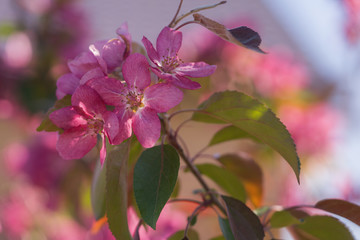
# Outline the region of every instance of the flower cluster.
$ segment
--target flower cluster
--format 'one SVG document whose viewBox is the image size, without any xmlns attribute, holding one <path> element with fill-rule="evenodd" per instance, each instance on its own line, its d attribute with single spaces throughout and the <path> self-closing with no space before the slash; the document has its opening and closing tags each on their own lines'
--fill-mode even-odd
<svg viewBox="0 0 360 240">
<path fill-rule="evenodd" d="M 67 64 L 71 72 L 62 76 L 57 80 L 57 95 L 58 99 L 62 98 L 67 95 L 71 95 L 71 105 L 52 112 L 49 116 L 52 122 L 63 130 L 57 143 L 57 150 L 64 159 L 74 159 L 81 158 L 96 145 L 98 135 L 100 135 L 103 143 L 100 153 L 101 164 L 105 161 L 106 149 L 106 138 L 110 144 L 119 144 L 131 136 L 133 131 L 143 148 L 153 147 L 160 136 L 161 126 L 160 120 L 157 114 L 166 112 L 180 103 L 183 97 L 183 92 L 178 88 L 191 89 L 198 89 L 201 85 L 188 77 L 204 77 L 213 74 L 217 66 L 209 65 L 203 62 L 185 63 L 179 58 L 178 54 L 182 41 L 182 33 L 168 27 L 164 28 L 158 36 L 155 49 L 149 40 L 145 36 L 142 40 L 150 60 L 150 64 L 146 57 L 139 53 L 131 53 L 131 38 L 126 23 L 117 30 L 118 38 L 97 42 L 91 45 L 88 51 L 83 53 Z M 152 76 L 150 70 L 154 73 Z"/>
</svg>

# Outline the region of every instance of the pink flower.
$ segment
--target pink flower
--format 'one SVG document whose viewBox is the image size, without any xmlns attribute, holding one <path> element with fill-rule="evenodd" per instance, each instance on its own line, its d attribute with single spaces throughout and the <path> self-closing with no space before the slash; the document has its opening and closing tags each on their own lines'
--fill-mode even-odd
<svg viewBox="0 0 360 240">
<path fill-rule="evenodd" d="M 119 37 L 114 39 L 99 41 L 89 46 L 89 51 L 83 52 L 74 59 L 68 62 L 68 66 L 71 72 L 60 77 L 57 82 L 57 89 L 56 93 L 58 100 L 68 94 L 72 95 L 78 86 L 83 84 L 92 79 L 106 76 L 120 68 L 123 62 L 129 53 L 131 45 L 131 38 L 128 32 L 128 28 L 125 22 L 117 31 Z"/>
<path fill-rule="evenodd" d="M 59 137 L 56 147 L 62 158 L 67 159 L 78 159 L 84 156 L 97 144 L 97 134 L 101 135 L 103 144 L 100 153 L 100 160 L 102 164 L 104 162 L 106 153 L 105 145 L 105 136 L 107 136 L 111 144 L 116 144 L 120 143 L 113 140 L 118 133 L 119 127 L 119 121 L 115 113 L 106 110 L 106 106 L 100 96 L 93 89 L 86 85 L 80 85 L 74 93 L 71 100 L 72 105 L 52 112 L 49 117 L 54 123 L 56 125 L 64 130 L 64 131 Z"/>
<path fill-rule="evenodd" d="M 142 146 L 146 148 L 153 147 L 160 136 L 161 125 L 157 113 L 166 112 L 181 102 L 183 95 L 182 91 L 170 84 L 166 83 L 161 83 L 150 86 L 151 80 L 147 59 L 138 52 L 129 56 L 124 63 L 122 69 L 123 76 L 126 84 L 124 84 L 118 80 L 113 78 L 102 78 L 89 82 L 89 85 L 95 89 L 101 96 L 104 100 L 106 104 L 116 106 L 116 111 L 120 121 L 119 132 L 114 141 L 121 142 L 130 137 L 133 130 Z"/>
<path fill-rule="evenodd" d="M 339 129 L 341 122 L 340 114 L 334 109 L 326 103 L 318 103 L 304 107 L 290 104 L 284 105 L 279 108 L 278 113 L 281 120 L 286 126 L 293 138 L 297 147 L 299 153 L 310 155 L 314 154 L 325 153 L 330 150 L 333 145 L 335 132 Z"/>
<path fill-rule="evenodd" d="M 203 62 L 195 62 L 185 63 L 177 56 L 182 43 L 182 32 L 174 30 L 166 26 L 160 33 L 157 39 L 156 50 L 154 48 L 151 42 L 145 37 L 143 37 L 142 41 L 147 51 L 147 53 L 150 59 L 155 66 L 150 69 L 160 78 L 178 87 L 188 89 L 197 89 L 201 87 L 199 83 L 191 80 L 187 77 L 191 77 L 195 78 L 208 76 L 214 73 L 216 66 L 207 64 Z"/>
</svg>

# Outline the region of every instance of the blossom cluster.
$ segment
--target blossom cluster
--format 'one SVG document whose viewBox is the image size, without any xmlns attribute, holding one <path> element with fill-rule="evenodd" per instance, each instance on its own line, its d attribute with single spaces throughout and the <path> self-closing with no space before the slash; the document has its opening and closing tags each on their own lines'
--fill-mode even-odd
<svg viewBox="0 0 360 240">
<path fill-rule="evenodd" d="M 100 135 L 102 140 L 102 147 L 100 151 L 100 161 L 104 163 L 106 152 L 106 139 L 113 145 L 119 144 L 131 136 L 133 131 L 142 146 L 146 148 L 152 147 L 160 137 L 161 131 L 161 123 L 157 114 L 166 112 L 180 103 L 183 97 L 183 92 L 178 88 L 189 89 L 198 89 L 201 85 L 189 78 L 205 77 L 213 74 L 217 66 L 209 65 L 203 62 L 195 62 L 185 63 L 179 58 L 178 53 L 182 43 L 182 32 L 167 27 L 163 28 L 158 37 L 155 48 L 145 36 L 142 40 L 148 55 L 149 60 L 143 55 L 139 53 L 133 53 L 131 49 L 132 41 L 126 23 L 117 30 L 118 38 L 96 42 L 90 46 L 88 51 L 82 53 L 73 60 L 69 61 L 68 66 L 71 72 L 60 77 L 57 82 L 57 95 L 59 99 L 67 95 L 71 95 L 71 105 L 52 112 L 49 116 L 52 122 L 63 130 L 59 137 L 57 144 L 57 150 L 64 159 L 76 159 L 81 158 L 97 144 L 97 136 Z"/>
</svg>

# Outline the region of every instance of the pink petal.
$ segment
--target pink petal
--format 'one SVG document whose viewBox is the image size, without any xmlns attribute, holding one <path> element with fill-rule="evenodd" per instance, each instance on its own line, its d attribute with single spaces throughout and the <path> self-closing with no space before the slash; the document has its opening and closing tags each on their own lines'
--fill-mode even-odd
<svg viewBox="0 0 360 240">
<path fill-rule="evenodd" d="M 57 126 L 66 130 L 69 129 L 83 125 L 87 125 L 87 120 L 77 111 L 76 107 L 70 106 L 68 106 L 55 111 L 51 113 L 50 113 L 49 117 L 52 122 Z"/>
<path fill-rule="evenodd" d="M 90 80 L 95 78 L 99 78 L 105 76 L 104 72 L 103 71 L 100 67 L 96 67 L 96 68 L 90 70 L 86 73 L 83 76 L 80 81 L 81 86 L 83 84 L 84 84 Z"/>
<path fill-rule="evenodd" d="M 142 42 L 144 45 L 147 52 L 148 56 L 153 63 L 154 61 L 155 65 L 157 62 L 160 62 L 160 60 L 159 56 L 157 52 L 154 48 L 151 42 L 145 37 L 143 37 Z"/>
<path fill-rule="evenodd" d="M 186 63 L 182 64 L 175 69 L 176 73 L 179 75 L 187 76 L 192 77 L 198 78 L 199 77 L 205 77 L 210 75 L 214 73 L 216 69 L 216 66 L 214 65 L 208 65 L 207 63 L 203 62 L 192 62 L 190 63 Z"/>
<path fill-rule="evenodd" d="M 160 135 L 161 126 L 160 121 L 155 110 L 145 107 L 145 108 L 138 110 L 136 114 L 134 116 L 132 125 L 134 133 L 137 137 L 137 138 L 140 143 L 144 148 L 148 148 L 153 147 L 158 139 L 159 139 Z"/>
<path fill-rule="evenodd" d="M 79 85 L 80 79 L 77 77 L 72 73 L 67 73 L 69 74 L 65 74 L 58 79 L 56 85 L 57 85 L 57 89 L 56 94 L 58 99 L 64 98 L 63 97 L 68 94 L 71 96 Z"/>
<path fill-rule="evenodd" d="M 116 31 L 117 35 L 118 35 L 123 38 L 127 38 L 126 39 L 130 44 L 132 41 L 132 39 L 128 29 L 128 25 L 127 22 L 124 22 Z"/>
<path fill-rule="evenodd" d="M 106 110 L 105 104 L 97 92 L 90 87 L 86 85 L 80 85 L 76 90 L 72 96 L 71 101 L 73 106 L 77 106 L 81 108 L 82 108 L 83 111 L 92 116 L 97 116 L 103 114 Z"/>
<path fill-rule="evenodd" d="M 107 65 L 105 61 L 102 57 L 101 54 L 102 48 L 105 44 L 107 41 L 105 40 L 101 40 L 103 41 L 98 41 L 93 44 L 89 46 L 89 50 L 90 50 L 97 60 L 98 64 L 103 71 L 107 74 Z"/>
<path fill-rule="evenodd" d="M 130 34 L 128 30 L 128 26 L 127 22 L 124 22 L 117 30 L 116 32 L 119 36 L 124 41 L 126 48 L 124 55 L 124 58 L 127 58 L 131 53 L 132 49 L 132 39 Z"/>
<path fill-rule="evenodd" d="M 79 159 L 83 157 L 96 145 L 97 141 L 97 136 L 95 135 L 88 134 L 87 129 L 82 127 L 74 128 L 65 131 L 64 133 L 60 134 L 56 147 L 61 157 L 68 160 L 73 159 Z"/>
<path fill-rule="evenodd" d="M 169 56 L 171 57 L 176 56 L 181 46 L 182 42 L 182 32 L 178 31 L 176 31 L 168 27 L 165 27 L 160 33 L 157 39 L 156 47 L 158 54 L 161 59 Z"/>
<path fill-rule="evenodd" d="M 104 122 L 104 131 L 109 139 L 110 144 L 112 144 L 112 140 L 118 135 L 119 131 L 119 120 L 116 114 L 112 112 L 108 111 L 107 112 L 103 114 Z"/>
<path fill-rule="evenodd" d="M 144 56 L 139 53 L 134 53 L 129 56 L 126 60 L 123 65 L 123 71 L 122 69 L 124 79 L 129 86 L 130 90 L 136 88 L 140 90 L 144 89 L 146 87 L 151 84 L 151 79 L 149 69 L 149 65 L 147 60 L 145 56 Z"/>
<path fill-rule="evenodd" d="M 68 66 L 71 72 L 75 74 L 78 78 L 80 78 L 88 71 L 98 66 L 98 64 L 97 60 L 91 52 L 83 52 L 74 59 L 68 62 Z"/>
<path fill-rule="evenodd" d="M 189 78 L 177 75 L 173 76 L 171 75 L 169 79 L 168 78 L 168 82 L 178 87 L 191 90 L 197 89 L 201 87 L 201 85 L 197 82 L 190 80 Z"/>
<path fill-rule="evenodd" d="M 124 95 L 128 94 L 127 93 L 127 89 L 124 86 L 119 80 L 112 78 L 102 77 L 104 78 L 95 79 L 88 83 L 88 85 L 98 92 L 106 104 L 114 106 L 122 106 L 127 103 L 123 102 L 126 100 Z"/>
<path fill-rule="evenodd" d="M 113 139 L 112 144 L 119 144 L 131 136 L 132 132 L 132 118 L 134 114 L 133 112 L 128 110 L 125 108 L 117 107 L 116 109 L 118 120 L 119 118 L 119 131 L 117 136 Z"/>
<path fill-rule="evenodd" d="M 107 65 L 107 69 L 110 73 L 111 72 L 116 68 L 121 66 L 122 62 L 124 59 L 124 54 L 126 49 L 126 45 L 122 40 L 118 39 L 110 39 L 103 47 L 101 53 L 102 58 L 104 59 Z"/>
<path fill-rule="evenodd" d="M 146 107 L 149 107 L 153 109 L 157 112 L 166 112 L 181 102 L 183 97 L 183 92 L 176 87 L 170 84 L 166 83 L 159 83 L 161 84 L 156 84 L 149 87 L 145 89 L 144 94 L 144 103 Z"/>
<path fill-rule="evenodd" d="M 102 167 L 104 163 L 106 158 L 106 139 L 104 135 L 105 134 L 101 134 L 102 144 L 102 146 L 100 150 L 100 161 Z"/>
</svg>

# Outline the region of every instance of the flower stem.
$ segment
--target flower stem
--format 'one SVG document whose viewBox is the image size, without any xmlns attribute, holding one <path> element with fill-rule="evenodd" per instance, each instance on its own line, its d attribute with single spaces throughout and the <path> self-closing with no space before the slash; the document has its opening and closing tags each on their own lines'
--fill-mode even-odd
<svg viewBox="0 0 360 240">
<path fill-rule="evenodd" d="M 215 195 L 211 190 L 210 188 L 204 180 L 200 172 L 199 171 L 193 163 L 192 163 L 190 158 L 186 156 L 183 150 L 176 140 L 176 137 L 170 128 L 166 128 L 168 139 L 170 144 L 177 150 L 179 154 L 195 177 L 204 189 L 210 198 L 210 201 L 216 205 L 221 211 L 222 213 L 226 215 L 226 211 Z"/>
<path fill-rule="evenodd" d="M 185 14 L 182 15 L 173 22 L 172 25 L 173 27 L 177 25 L 181 20 L 190 15 L 194 13 L 199 12 L 203 10 L 210 9 L 214 8 L 218 6 L 226 3 L 228 1 L 222 1 L 216 4 L 205 6 L 197 8 L 194 9 Z"/>
<path fill-rule="evenodd" d="M 175 27 L 176 24 L 175 23 L 177 17 L 180 11 L 183 1 L 184 0 L 180 0 L 180 1 L 177 11 L 174 16 L 172 20 L 169 24 L 168 27 L 172 28 Z"/>
</svg>

